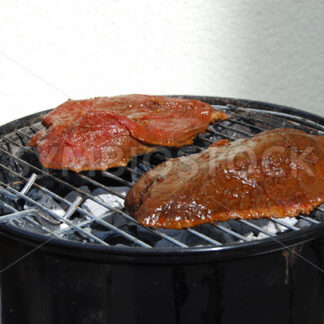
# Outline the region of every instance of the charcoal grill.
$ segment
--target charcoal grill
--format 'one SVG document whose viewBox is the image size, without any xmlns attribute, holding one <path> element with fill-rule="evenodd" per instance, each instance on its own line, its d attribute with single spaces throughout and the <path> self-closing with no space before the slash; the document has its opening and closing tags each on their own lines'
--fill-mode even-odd
<svg viewBox="0 0 324 324">
<path fill-rule="evenodd" d="M 44 169 L 38 162 L 36 150 L 26 145 L 32 136 L 42 127 L 40 121 L 46 112 L 34 114 L 0 127 L 0 240 L 3 247 L 0 258 L 2 271 L 1 276 L 2 318 L 7 323 L 30 320 L 30 323 L 69 323 L 79 321 L 83 323 L 129 322 L 142 323 L 159 314 L 157 321 L 174 323 L 191 322 L 211 322 L 228 323 L 237 319 L 253 321 L 288 323 L 323 323 L 323 269 L 324 207 L 317 208 L 309 215 L 299 215 L 293 223 L 284 219 L 256 220 L 233 220 L 223 223 L 217 222 L 179 231 L 148 228 L 142 226 L 121 208 L 125 193 L 143 173 L 169 158 L 200 152 L 219 139 L 233 140 L 252 136 L 264 130 L 283 127 L 297 128 L 313 134 L 324 135 L 324 119 L 296 109 L 260 102 L 225 98 L 189 96 L 209 103 L 229 114 L 229 120 L 209 126 L 207 132 L 198 136 L 193 145 L 176 150 L 161 150 L 135 158 L 125 167 L 105 171 L 76 173 L 68 171 Z M 270 302 L 276 308 L 266 320 L 263 316 Z M 88 207 L 90 203 L 101 210 L 97 216 Z M 15 287 L 27 291 L 16 296 Z M 109 201 L 94 193 L 99 190 Z M 68 313 L 63 309 L 67 304 L 72 311 Z M 310 278 L 306 285 L 304 276 Z M 306 295 L 310 296 L 310 301 L 305 301 Z M 238 311 L 231 312 L 231 305 Z M 127 300 L 128 310 L 124 311 Z M 239 300 L 243 306 L 236 305 Z"/>
</svg>

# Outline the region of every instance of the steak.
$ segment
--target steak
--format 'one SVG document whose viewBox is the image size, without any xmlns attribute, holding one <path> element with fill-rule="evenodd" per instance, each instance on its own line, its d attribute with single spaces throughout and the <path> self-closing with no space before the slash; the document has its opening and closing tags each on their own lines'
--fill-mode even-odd
<svg viewBox="0 0 324 324">
<path fill-rule="evenodd" d="M 126 95 L 114 97 L 102 97 L 85 100 L 69 100 L 58 107 L 43 118 L 42 123 L 46 128 L 39 131 L 30 141 L 28 145 L 37 147 L 39 154 L 39 159 L 43 166 L 56 169 L 69 169 L 77 172 L 87 170 L 104 170 L 108 168 L 127 165 L 130 159 L 135 155 L 155 150 L 158 145 L 177 147 L 190 144 L 198 133 L 205 131 L 211 121 L 227 119 L 227 115 L 221 111 L 216 111 L 208 104 L 200 101 L 159 96 L 135 95 Z"/>
<path fill-rule="evenodd" d="M 272 217 L 277 218 L 289 216 L 293 217 L 303 213 L 308 213 L 317 206 L 324 202 L 324 137 L 307 134 L 301 130 L 283 128 L 263 132 L 250 139 L 242 139 L 230 143 L 224 140 L 217 142 L 201 153 L 169 160 L 159 165 L 142 176 L 128 193 L 125 203 L 126 208 L 130 214 L 138 220 L 140 224 L 146 226 L 179 229 L 216 221 L 225 221 L 238 218 L 244 219 Z"/>
</svg>

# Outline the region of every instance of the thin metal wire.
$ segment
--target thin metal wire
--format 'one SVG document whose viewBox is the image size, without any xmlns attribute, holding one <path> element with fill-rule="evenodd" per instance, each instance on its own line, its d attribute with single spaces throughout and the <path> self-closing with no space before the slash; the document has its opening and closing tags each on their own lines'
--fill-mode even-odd
<svg viewBox="0 0 324 324">
<path fill-rule="evenodd" d="M 0 194 L 2 194 L 8 197 L 9 199 L 14 200 L 17 198 L 16 196 L 12 194 L 7 190 L 5 188 L 1 188 L 0 186 Z"/>
<path fill-rule="evenodd" d="M 206 235 L 195 230 L 191 228 L 187 229 L 187 231 L 193 234 L 194 234 L 204 240 L 216 246 L 222 246 L 223 244 L 218 241 L 213 239 Z"/>
<path fill-rule="evenodd" d="M 299 215 L 299 219 L 300 218 L 312 224 L 320 224 L 320 221 L 318 221 L 309 217 L 303 216 L 304 215 Z"/>
<path fill-rule="evenodd" d="M 317 208 L 317 209 L 322 212 L 324 212 L 324 205 L 322 205 Z"/>
<path fill-rule="evenodd" d="M 36 201 L 35 201 L 29 197 L 10 187 L 7 187 L 8 191 L 10 191 L 16 195 L 16 196 L 25 200 L 37 207 L 42 211 L 48 214 L 54 218 L 56 218 L 66 224 L 73 228 L 82 235 L 87 237 L 104 245 L 108 246 L 108 244 L 95 236 L 83 230 L 76 225 L 71 222 L 63 217 L 62 217 L 58 215 L 54 212 Z M 1 186 L 2 185 L 6 185 L 4 183 L 0 181 Z"/>
<path fill-rule="evenodd" d="M 6 215 L 2 215 L 0 218 L 0 223 L 5 223 L 11 220 L 16 219 L 22 218 L 24 216 L 36 216 L 39 212 L 38 210 L 34 209 L 27 209 L 29 210 L 19 211 L 14 211 L 13 213 Z"/>
<path fill-rule="evenodd" d="M 103 171 L 100 173 L 104 176 L 108 177 L 121 183 L 129 187 L 131 187 L 133 184 L 130 182 L 115 175 L 107 171 Z"/>
<path fill-rule="evenodd" d="M 177 240 L 172 237 L 167 235 L 156 229 L 154 229 L 154 232 L 157 233 L 163 238 L 173 243 L 178 246 L 183 248 L 187 248 L 189 246 Z"/>
<path fill-rule="evenodd" d="M 284 222 L 279 219 L 275 218 L 271 218 L 271 221 L 287 228 L 291 230 L 296 231 L 301 230 L 297 227 L 296 227 L 293 225 L 288 224 Z"/>
<path fill-rule="evenodd" d="M 80 205 L 83 199 L 81 198 L 83 197 L 77 196 L 75 200 L 71 205 L 64 215 L 63 218 L 65 219 L 69 219 L 74 213 Z"/>
<path fill-rule="evenodd" d="M 246 137 L 252 137 L 254 134 L 249 133 L 243 130 L 239 130 L 223 124 L 218 126 L 220 127 L 219 128 L 225 129 L 231 131 L 233 133 L 238 133 L 245 136 Z M 216 127 L 217 127 L 217 125 L 213 126 Z"/>
<path fill-rule="evenodd" d="M 98 198 L 68 183 L 63 180 L 56 177 L 56 176 L 52 175 L 46 171 L 42 170 L 19 158 L 15 156 L 10 153 L 5 151 L 0 148 L 0 152 L 7 155 L 21 163 L 37 171 L 46 175 L 56 181 L 68 187 L 73 191 L 77 192 L 82 195 L 86 196 L 87 198 L 92 200 L 104 207 L 119 214 L 135 224 L 141 226 L 136 220 L 127 214 L 118 209 L 108 205 Z M 104 226 L 116 232 L 138 244 L 144 247 L 149 246 L 146 243 L 129 234 L 110 224 L 96 219 L 94 216 L 87 212 L 87 216 L 92 218 L 98 222 L 99 224 Z M 160 235 L 160 233 L 154 229 L 144 227 L 142 228 L 149 232 L 154 233 L 160 237 L 168 240 L 178 246 L 182 247 L 183 243 L 173 238 L 166 235 Z M 23 148 L 25 147 L 15 144 Z"/>
<path fill-rule="evenodd" d="M 99 220 L 94 216 L 83 209 L 79 207 L 79 204 L 76 209 L 76 210 L 81 212 L 82 213 L 86 216 L 92 219 L 110 230 L 114 230 L 113 231 L 118 233 L 128 239 L 141 246 L 146 247 L 149 245 L 133 236 L 123 231 L 109 223 Z M 35 187 L 54 198 L 59 200 L 67 205 L 71 208 L 73 204 L 65 199 L 57 195 L 51 191 L 37 184 L 34 184 Z M 0 164 L 0 167 L 7 169 L 10 173 L 10 171 L 18 176 L 20 176 L 18 174 Z M 51 216 L 52 216 L 51 213 L 47 213 Z M 49 209 L 45 209 L 46 212 Z"/>
<path fill-rule="evenodd" d="M 38 176 L 34 173 L 33 173 L 26 183 L 22 190 L 20 192 L 23 194 L 27 194 L 27 193 L 30 189 L 34 183 L 37 177 Z"/>
<path fill-rule="evenodd" d="M 141 242 L 137 245 L 148 247 L 152 247 L 134 237 L 129 238 L 127 233 L 104 221 L 104 220 L 111 212 L 115 212 L 136 225 L 141 227 L 138 222 L 127 214 L 120 210 L 109 206 L 96 197 L 72 185 L 52 174 L 26 162 L 11 153 L 0 148 L 0 152 L 7 154 L 10 158 L 31 168 L 40 175 L 48 177 L 82 195 L 80 196 L 74 204 L 66 200 L 60 196 L 34 182 L 36 179 L 36 173 L 32 178 L 28 180 L 21 192 L 17 194 L 14 189 L 3 184 L 5 188 L 0 188 L 0 192 L 7 196 L 22 198 L 27 201 L 32 198 L 27 197 L 26 194 L 32 186 L 41 190 L 58 200 L 69 206 L 63 221 L 68 227 L 59 229 L 55 233 L 49 230 L 43 229 L 46 233 L 57 236 L 72 231 L 76 231 L 90 239 L 88 233 L 82 229 L 95 222 L 109 228 L 136 243 Z M 235 140 L 244 136 L 253 136 L 254 132 L 259 132 L 266 129 L 255 125 L 248 121 L 258 120 L 252 118 L 249 120 L 243 115 L 239 114 L 240 110 L 229 106 L 223 106 L 215 105 L 216 108 L 228 111 L 231 118 L 223 123 L 209 126 L 205 135 L 198 137 L 208 145 L 214 142 L 208 136 Z M 82 197 L 90 199 L 110 211 L 99 217 L 94 217 L 79 206 L 83 198 Z M 318 124 L 297 116 L 286 115 L 282 113 L 270 112 L 269 115 L 274 115 L 275 117 L 297 121 L 308 127 L 312 127 L 317 126 L 317 129 L 324 130 L 324 126 L 318 126 Z M 100 187 L 115 196 L 123 199 L 125 196 L 109 187 L 90 177 L 84 174 L 77 174 L 78 177 L 96 187 Z M 146 230 L 178 246 L 186 248 L 187 245 L 156 229 L 144 228 Z M 209 226 L 224 232 L 239 240 L 250 241 L 246 237 L 238 233 L 219 224 L 210 224 Z M 223 245 L 222 243 L 194 229 L 188 229 L 184 231 L 199 237 L 207 242 L 217 246 Z M 68 219 L 76 211 L 88 216 L 87 220 L 76 225 L 77 229 L 70 225 Z M 102 171 L 102 175 L 117 181 L 122 184 L 129 187 L 134 184 L 112 173 L 109 171 Z M 247 220 L 237 220 L 240 222 L 268 236 L 275 237 L 276 235 L 263 229 Z M 34 150 L 18 143 L 7 136 L 1 136 L 2 141 L 18 146 L 26 151 L 35 154 Z M 277 219 L 271 219 L 271 221 L 291 230 L 296 231 L 300 229 L 295 226 L 287 224 Z M 27 134 L 23 129 L 15 130 L 16 136 L 23 142 L 23 138 L 30 138 L 33 134 Z M 137 176 L 143 174 L 138 170 L 128 166 L 124 169 Z M 305 220 L 312 224 L 319 224 L 320 222 L 309 217 L 301 215 L 300 218 Z M 36 124 L 28 125 L 29 129 L 34 132 L 40 129 Z M 168 159 L 162 154 L 156 151 L 156 157 L 162 161 Z M 142 159 L 141 164 L 149 168 L 155 167 L 150 163 Z M 206 148 L 192 144 L 191 148 L 201 151 Z M 20 213 L 8 204 L 7 208 L 14 213 L 3 217 L 12 215 L 16 212 Z M 239 129 L 235 128 L 235 124 L 246 127 L 243 129 Z M 30 218 L 29 222 L 35 222 L 36 226 L 44 227 Z M 226 130 L 238 135 L 238 137 L 227 134 Z M 269 112 L 262 111 L 255 109 L 250 109 L 251 112 L 255 111 L 265 113 Z M 42 210 L 35 200 L 32 204 Z M 30 216 L 22 214 L 21 218 L 26 218 Z M 186 155 L 190 153 L 182 151 L 182 155 Z M 0 166 L 15 172 L 0 164 Z M 251 133 L 248 132 L 246 126 L 250 129 Z M 0 201 L 2 206 L 7 204 Z M 20 178 L 27 179 L 20 175 Z M 14 136 L 13 132 L 10 136 Z"/>
<path fill-rule="evenodd" d="M 25 220 L 29 223 L 33 225 L 40 233 L 44 234 L 44 232 L 55 237 L 60 239 L 60 237 L 56 234 L 50 230 L 46 227 L 43 226 L 28 216 L 22 216 L 21 218 Z M 4 202 L 0 200 L 0 205 L 13 213 L 17 213 L 18 211 L 18 210 Z M 36 215 L 42 216 L 38 211 L 38 214 Z M 0 218 L 1 219 L 2 215 Z"/>
<path fill-rule="evenodd" d="M 265 230 L 261 227 L 254 224 L 247 220 L 241 219 L 240 219 L 237 221 L 248 226 L 258 231 L 259 232 L 261 232 L 270 237 L 275 237 L 276 235 L 272 233 L 268 232 L 270 231 Z"/>
<path fill-rule="evenodd" d="M 209 126 L 207 130 L 211 133 L 216 135 L 222 138 L 226 138 L 231 140 L 233 141 L 238 139 L 238 138 L 231 136 L 227 134 L 222 133 L 216 130 L 211 126 Z"/>
<path fill-rule="evenodd" d="M 221 225 L 217 224 L 213 224 L 212 227 L 215 228 L 216 228 L 236 238 L 247 242 L 248 241 L 249 241 L 246 237 L 236 232 Z"/>
<path fill-rule="evenodd" d="M 40 172 L 45 173 L 50 177 L 59 182 L 68 186 L 73 190 L 83 195 L 101 205 L 106 208 L 118 213 L 126 218 L 130 221 L 148 231 L 154 233 L 158 235 L 162 238 L 166 239 L 178 246 L 183 247 L 184 245 L 183 243 L 165 234 L 161 235 L 161 232 L 151 228 L 143 227 L 133 218 L 127 214 L 118 209 L 108 205 L 98 198 L 60 179 L 54 176 L 49 173 L 38 168 L 1 149 L 0 151 L 18 161 L 25 164 L 34 169 Z M 132 238 L 133 241 L 144 247 L 149 245 L 121 230 L 117 228 L 113 230 L 117 231 L 124 236 L 128 238 Z M 90 178 L 79 173 L 77 176 L 81 177 L 87 180 L 92 183 L 97 183 L 96 181 Z M 25 147 L 17 143 L 12 140 L 10 140 L 11 143 L 23 149 L 26 149 Z M 101 187 L 107 188 L 110 192 L 114 194 L 114 191 L 100 183 Z M 5 136 L 1 136 L 3 140 L 7 141 L 9 139 Z M 153 169 L 153 166 L 147 162 L 147 166 Z M 30 151 L 34 154 L 36 153 L 33 150 L 27 149 Z M 124 198 L 119 194 L 117 195 L 121 198 Z M 107 228 L 107 223 L 105 225 Z"/>
<path fill-rule="evenodd" d="M 266 114 L 275 116 L 280 117 L 286 120 L 291 120 L 297 122 L 306 126 L 308 126 L 320 131 L 322 135 L 323 133 L 324 135 L 324 125 L 315 122 L 300 116 L 293 115 L 281 112 L 267 110 L 263 110 L 251 108 L 238 108 L 237 111 L 239 110 L 255 112 L 263 114 Z"/>
<path fill-rule="evenodd" d="M 251 128 L 258 132 L 269 130 L 264 128 L 263 128 L 252 124 L 247 121 L 248 119 L 246 118 L 245 122 L 241 122 L 240 120 L 234 118 L 237 117 L 233 114 L 232 118 L 229 121 L 229 122 L 240 125 L 246 127 Z M 238 118 L 242 118 L 242 116 L 237 116 Z"/>
</svg>

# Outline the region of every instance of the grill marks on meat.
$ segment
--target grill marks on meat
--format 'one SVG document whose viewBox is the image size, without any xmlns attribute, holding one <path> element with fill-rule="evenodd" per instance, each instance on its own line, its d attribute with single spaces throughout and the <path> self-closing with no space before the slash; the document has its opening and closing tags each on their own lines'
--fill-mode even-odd
<svg viewBox="0 0 324 324">
<path fill-rule="evenodd" d="M 301 213 L 308 213 L 314 208 L 324 202 L 324 137 L 306 134 L 302 131 L 294 129 L 277 129 L 261 133 L 250 139 L 237 140 L 231 143 L 223 140 L 212 145 L 205 151 L 198 154 L 169 160 L 159 165 L 142 176 L 127 195 L 125 205 L 128 211 L 142 224 L 147 226 L 179 229 L 216 221 L 223 221 L 239 218 L 246 219 L 253 218 L 297 216 Z"/>
<path fill-rule="evenodd" d="M 227 115 L 220 111 L 214 111 L 210 105 L 196 100 L 189 100 L 178 98 L 171 98 L 159 96 L 133 95 L 113 97 L 104 97 L 85 100 L 69 100 L 61 105 L 44 117 L 42 123 L 48 129 L 39 131 L 32 139 L 28 145 L 37 146 L 40 162 L 46 167 L 57 169 L 66 168 L 77 172 L 87 170 L 104 170 L 108 168 L 126 165 L 134 155 L 152 151 L 156 149 L 153 145 L 160 145 L 178 147 L 191 143 L 196 135 L 200 132 L 205 131 L 211 121 L 227 119 Z"/>
</svg>

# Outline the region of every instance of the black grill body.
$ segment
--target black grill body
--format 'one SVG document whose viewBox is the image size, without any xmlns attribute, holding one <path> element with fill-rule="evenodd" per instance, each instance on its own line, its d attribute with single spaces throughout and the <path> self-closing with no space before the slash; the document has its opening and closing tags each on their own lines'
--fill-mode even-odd
<svg viewBox="0 0 324 324">
<path fill-rule="evenodd" d="M 135 255 L 132 260 L 111 260 L 98 257 L 92 260 L 70 256 L 44 249 L 38 249 L 1 274 L 2 318 L 3 323 L 171 323 L 259 323 L 306 324 L 323 323 L 324 296 L 323 273 L 313 266 L 324 267 L 323 239 L 319 238 L 295 246 L 290 251 L 280 250 L 247 257 L 243 256 L 230 260 L 213 260 L 212 255 L 207 262 L 196 262 L 193 256 L 191 262 L 170 262 L 166 264 L 137 262 Z M 1 235 L 1 269 L 33 250 L 27 243 Z M 306 263 L 302 258 L 306 259 L 314 264 Z"/>
<path fill-rule="evenodd" d="M 229 245 L 207 245 L 200 247 L 151 249 L 127 247 L 117 248 L 49 238 L 4 223 L 0 224 L 0 261 L 1 317 L 3 323 L 192 323 L 280 323 L 287 324 L 324 323 L 324 224 L 319 221 L 316 225 L 278 237 Z M 214 105 L 233 105 L 237 107 L 259 109 L 291 115 L 312 124 L 324 125 L 324 120 L 317 116 L 286 107 L 251 101 L 211 97 L 194 97 Z M 33 116 L 2 126 L 1 134 L 6 134 L 25 125 Z"/>
</svg>

